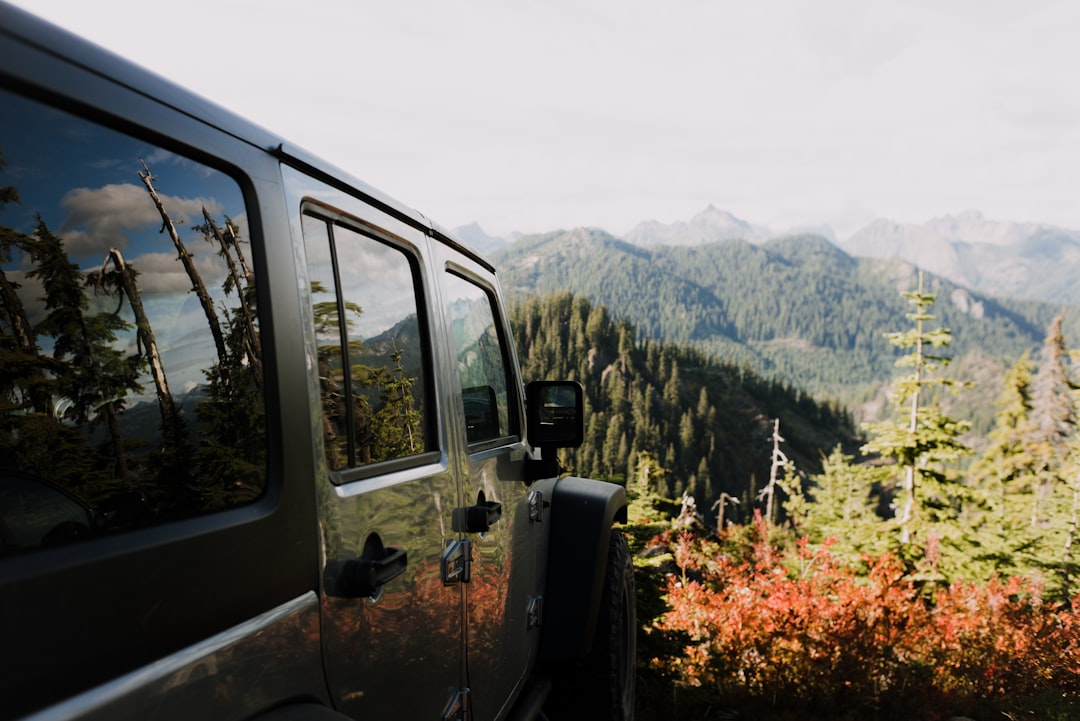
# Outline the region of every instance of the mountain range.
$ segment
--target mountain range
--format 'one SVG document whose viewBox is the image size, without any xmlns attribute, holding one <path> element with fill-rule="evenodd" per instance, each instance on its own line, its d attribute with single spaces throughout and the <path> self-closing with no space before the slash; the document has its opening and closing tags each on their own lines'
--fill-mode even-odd
<svg viewBox="0 0 1080 721">
<path fill-rule="evenodd" d="M 696 245 L 636 245 L 597 229 L 582 228 L 524 237 L 492 254 L 504 288 L 513 299 L 564 291 L 585 296 L 634 325 L 641 336 L 699 348 L 710 355 L 743 364 L 824 398 L 831 398 L 854 410 L 859 418 L 877 417 L 884 404 L 883 389 L 898 372 L 894 364 L 901 353 L 888 342 L 884 333 L 909 329 L 911 306 L 901 294 L 917 288 L 919 268 L 904 259 L 855 258 L 821 236 L 798 235 L 752 243 L 736 238 Z M 952 349 L 957 375 L 982 386 L 969 403 L 984 410 L 962 409 L 964 417 L 991 416 L 1002 373 L 1026 351 L 1039 351 L 1051 321 L 1064 305 L 995 297 L 973 291 L 935 274 L 926 274 L 926 290 L 939 296 L 931 311 L 935 323 L 952 331 Z M 1066 317 L 1066 340 L 1080 339 L 1080 318 Z"/>
<path fill-rule="evenodd" d="M 933 219 L 922 225 L 904 225 L 882 219 L 874 221 L 853 235 L 839 246 L 852 255 L 880 258 L 899 257 L 973 290 L 1001 297 L 1012 297 L 1080 305 L 1080 276 L 1076 273 L 1080 258 L 1080 232 L 1044 224 L 992 221 L 974 210 L 956 215 Z"/>
<path fill-rule="evenodd" d="M 1001 298 L 1016 298 L 1080 306 L 1080 275 L 1074 270 L 1080 263 L 1080 231 L 1038 223 L 1025 223 L 991 220 L 975 210 L 936 218 L 919 225 L 898 223 L 887 219 L 876 219 L 845 240 L 839 240 L 829 227 L 799 228 L 781 234 L 751 223 L 711 205 L 687 221 L 664 223 L 653 220 L 641 222 L 620 239 L 637 247 L 701 246 L 737 238 L 756 245 L 784 235 L 822 236 L 852 257 L 904 260 L 974 292 Z M 488 235 L 476 224 L 457 229 L 460 238 L 489 255 L 522 239 L 519 234 L 508 240 Z"/>
</svg>

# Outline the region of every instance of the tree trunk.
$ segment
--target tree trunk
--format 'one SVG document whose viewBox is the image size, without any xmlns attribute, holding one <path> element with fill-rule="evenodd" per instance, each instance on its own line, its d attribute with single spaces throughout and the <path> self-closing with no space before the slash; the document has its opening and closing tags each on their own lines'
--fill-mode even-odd
<svg viewBox="0 0 1080 721">
<path fill-rule="evenodd" d="M 153 379 L 162 419 L 166 442 L 172 445 L 177 440 L 176 433 L 179 426 L 179 416 L 177 407 L 168 387 L 166 375 L 152 328 L 141 301 L 141 296 L 133 275 L 129 270 L 119 249 L 111 248 L 106 262 L 111 260 L 119 275 L 121 286 L 129 301 L 135 317 L 138 338 L 147 359 Z"/>
<path fill-rule="evenodd" d="M 197 296 L 203 308 L 217 350 L 222 381 L 225 386 L 229 387 L 228 367 L 228 355 L 224 337 L 212 301 L 188 251 L 180 238 L 176 229 L 152 183 L 154 178 L 143 160 L 144 171 L 139 174 L 163 221 L 163 230 L 167 231 L 177 250 L 180 259 L 192 283 Z"/>
<path fill-rule="evenodd" d="M 238 294 L 241 309 L 244 337 L 244 348 L 258 386 L 262 386 L 261 342 L 256 328 L 254 315 L 249 306 L 247 297 L 248 279 L 246 268 L 242 277 L 230 251 L 230 245 L 225 236 L 213 220 L 204 205 L 202 211 L 207 229 L 221 248 L 221 253 L 227 264 L 232 283 Z M 232 243 L 239 254 L 240 251 L 234 236 Z"/>
<path fill-rule="evenodd" d="M 11 322 L 14 336 L 19 350 L 31 355 L 37 355 L 39 351 L 36 344 L 36 335 L 25 313 L 25 309 L 13 285 L 8 279 L 2 269 L 0 269 L 0 302 L 4 307 Z M 53 406 L 50 394 L 31 383 L 27 393 L 35 412 L 52 416 Z M 31 379 L 45 381 L 44 372 L 39 368 L 34 370 Z"/>
</svg>

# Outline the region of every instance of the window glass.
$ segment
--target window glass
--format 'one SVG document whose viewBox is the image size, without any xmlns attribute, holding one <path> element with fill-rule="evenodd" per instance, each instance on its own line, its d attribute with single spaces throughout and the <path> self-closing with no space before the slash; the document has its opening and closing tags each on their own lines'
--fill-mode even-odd
<svg viewBox="0 0 1080 721">
<path fill-rule="evenodd" d="M 419 321 L 419 277 L 414 260 L 402 250 L 360 233 L 345 224 L 309 214 L 304 216 L 303 227 L 315 322 L 323 416 L 324 445 L 328 466 L 335 470 L 416 456 L 434 448 L 426 398 L 427 358 Z"/>
<path fill-rule="evenodd" d="M 3 549 L 9 553 L 226 509 L 255 500 L 266 485 L 266 449 L 261 340 L 245 207 L 239 185 L 223 173 L 153 145 L 0 90 L 0 488 Z"/>
<path fill-rule="evenodd" d="M 447 274 L 447 287 L 452 330 L 462 391 L 463 411 L 466 422 L 467 438 L 470 445 L 508 436 L 516 432 L 516 422 L 510 411 L 510 398 L 506 363 L 501 340 L 495 321 L 494 306 L 490 293 L 479 286 L 455 274 Z"/>
</svg>

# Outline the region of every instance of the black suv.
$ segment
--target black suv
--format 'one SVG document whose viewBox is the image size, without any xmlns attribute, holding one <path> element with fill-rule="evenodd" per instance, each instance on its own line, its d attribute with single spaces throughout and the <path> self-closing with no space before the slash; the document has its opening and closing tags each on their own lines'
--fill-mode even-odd
<svg viewBox="0 0 1080 721">
<path fill-rule="evenodd" d="M 630 551 L 614 524 L 626 516 L 621 486 L 560 475 L 554 449 L 581 443 L 582 389 L 573 382 L 522 383 L 494 267 L 419 214 L 250 123 L 17 9 L 0 6 L 0 719 L 426 719 L 632 718 L 634 689 L 634 592 Z"/>
</svg>

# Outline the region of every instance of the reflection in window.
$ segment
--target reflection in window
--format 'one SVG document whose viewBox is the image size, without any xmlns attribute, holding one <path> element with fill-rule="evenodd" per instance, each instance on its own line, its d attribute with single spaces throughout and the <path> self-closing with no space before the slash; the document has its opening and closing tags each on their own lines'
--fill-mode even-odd
<svg viewBox="0 0 1080 721">
<path fill-rule="evenodd" d="M 516 432 L 509 409 L 509 398 L 505 359 L 495 321 L 494 308 L 490 294 L 478 286 L 456 275 L 447 274 L 447 286 L 453 335 L 463 396 L 463 409 L 469 443 L 477 443 L 507 436 Z"/>
<path fill-rule="evenodd" d="M 245 206 L 237 183 L 222 173 L 139 140 L 6 92 L 0 92 L 0 357 L 0 497 L 12 501 L 2 516 L 4 553 L 227 509 L 255 500 L 266 484 L 265 418 L 261 342 Z"/>
<path fill-rule="evenodd" d="M 425 412 L 425 358 L 418 313 L 417 276 L 412 260 L 402 251 L 361 234 L 347 226 L 308 214 L 302 219 L 315 324 L 323 418 L 323 430 L 326 461 L 332 470 L 415 456 L 433 448 Z"/>
</svg>

